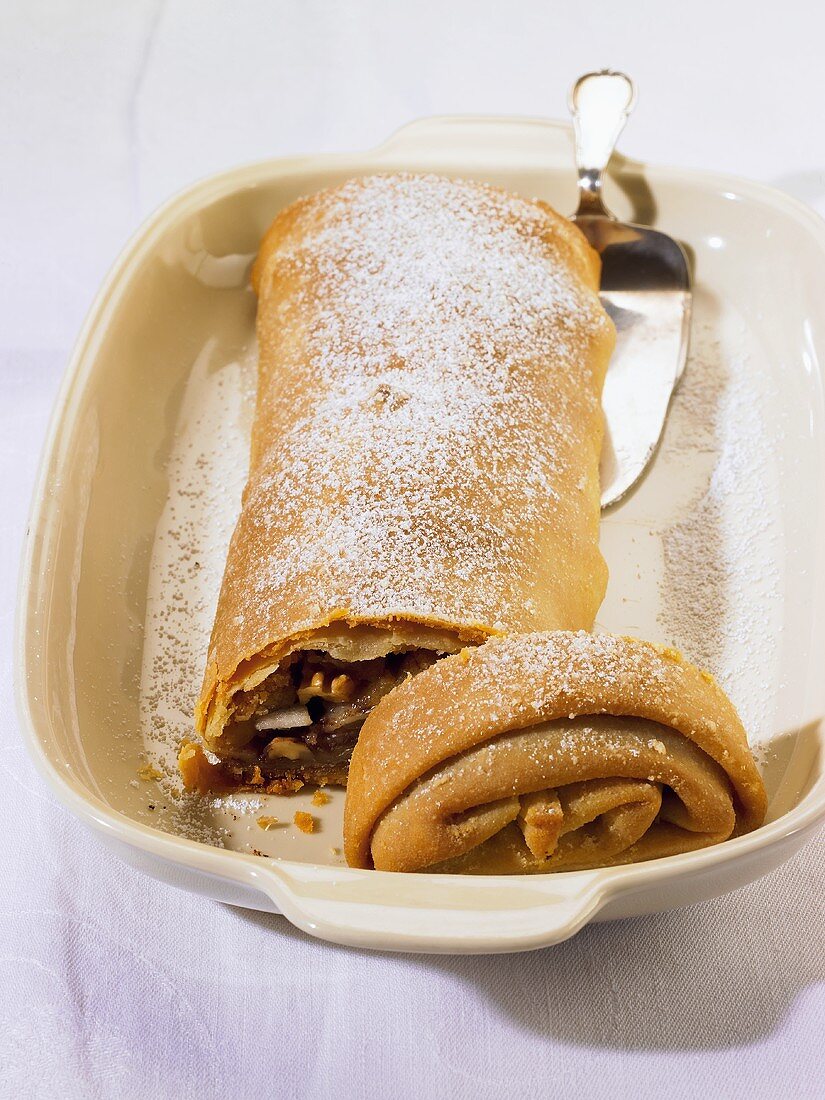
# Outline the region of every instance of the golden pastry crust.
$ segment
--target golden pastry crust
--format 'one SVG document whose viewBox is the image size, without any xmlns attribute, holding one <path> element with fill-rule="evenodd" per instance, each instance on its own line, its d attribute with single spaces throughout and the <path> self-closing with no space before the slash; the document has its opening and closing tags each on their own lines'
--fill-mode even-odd
<svg viewBox="0 0 825 1100">
<path fill-rule="evenodd" d="M 698 848 L 756 828 L 764 818 L 767 795 L 736 711 L 716 682 L 672 651 L 633 639 L 563 631 L 495 639 L 468 653 L 447 658 L 384 698 L 365 723 L 351 762 L 345 814 L 345 855 L 350 866 L 411 871 L 425 869 L 503 873 L 573 869 L 636 861 Z"/>
<path fill-rule="evenodd" d="M 347 650 L 352 661 L 418 649 L 440 656 L 508 631 L 591 626 L 606 586 L 606 569 L 598 548 L 599 499 L 598 464 L 602 436 L 601 387 L 616 334 L 598 299 L 599 260 L 577 228 L 545 205 L 488 186 L 432 176 L 390 175 L 354 180 L 294 203 L 276 218 L 262 244 L 252 277 L 258 296 L 259 379 L 249 478 L 227 560 L 195 721 L 209 749 L 230 760 L 236 747 L 227 733 L 240 695 L 253 691 L 298 654 Z M 316 769 L 296 761 L 288 773 L 313 778 Z"/>
</svg>

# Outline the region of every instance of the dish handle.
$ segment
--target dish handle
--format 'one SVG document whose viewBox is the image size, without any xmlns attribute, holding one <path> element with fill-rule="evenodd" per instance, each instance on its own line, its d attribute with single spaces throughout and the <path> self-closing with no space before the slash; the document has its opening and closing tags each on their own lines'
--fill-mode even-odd
<svg viewBox="0 0 825 1100">
<path fill-rule="evenodd" d="M 534 161 L 536 165 L 568 162 L 573 170 L 573 128 L 565 122 L 539 118 L 482 116 L 462 116 L 438 116 L 416 120 L 400 128 L 372 152 L 372 156 L 390 166 L 400 157 L 407 163 L 411 157 L 422 163 L 429 160 L 440 163 L 447 157 L 467 161 L 474 158 L 489 159 L 490 149 L 495 148 L 497 163 L 504 168 L 509 161 L 523 166 L 526 161 Z"/>
<path fill-rule="evenodd" d="M 384 950 L 459 953 L 505 952 L 550 946 L 571 937 L 593 918 L 604 903 L 604 874 L 597 870 L 524 878 L 389 873 L 289 863 L 259 861 L 251 869 L 253 884 L 268 895 L 285 917 L 307 933 L 340 944 Z"/>
</svg>

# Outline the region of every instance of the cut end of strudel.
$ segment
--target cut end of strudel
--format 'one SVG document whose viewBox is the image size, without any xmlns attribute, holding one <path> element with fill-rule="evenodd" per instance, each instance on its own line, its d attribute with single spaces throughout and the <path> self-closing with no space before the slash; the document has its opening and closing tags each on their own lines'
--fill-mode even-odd
<svg viewBox="0 0 825 1100">
<path fill-rule="evenodd" d="M 737 712 L 716 681 L 676 652 L 634 639 L 582 632 L 558 631 L 496 639 L 439 663 L 383 700 L 368 719 L 352 760 L 344 819 L 345 854 L 351 866 L 394 871 L 503 874 L 541 873 L 625 864 L 697 850 L 759 827 L 766 813 L 766 792 Z"/>
<path fill-rule="evenodd" d="M 577 228 L 546 205 L 479 184 L 425 175 L 389 175 L 358 179 L 297 202 L 280 213 L 264 238 L 252 277 L 258 296 L 259 378 L 249 477 L 226 565 L 196 718 L 203 744 L 186 743 L 179 759 L 185 784 L 199 790 L 239 787 L 289 791 L 304 781 L 343 783 L 361 725 L 380 698 L 442 657 L 497 635 L 529 630 L 590 629 L 604 593 L 607 572 L 598 548 L 599 499 L 598 464 L 602 438 L 601 388 L 615 336 L 598 299 L 599 260 Z"/>
</svg>

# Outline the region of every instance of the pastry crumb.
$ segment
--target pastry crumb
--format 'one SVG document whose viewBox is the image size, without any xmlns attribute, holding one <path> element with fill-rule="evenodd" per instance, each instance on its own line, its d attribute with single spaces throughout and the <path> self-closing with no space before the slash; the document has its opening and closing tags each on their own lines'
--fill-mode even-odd
<svg viewBox="0 0 825 1100">
<path fill-rule="evenodd" d="M 195 742 L 183 741 L 178 756 L 178 769 L 186 791 L 207 795 L 226 786 L 225 779 L 225 772 L 222 766 L 209 760 L 201 745 Z"/>
<path fill-rule="evenodd" d="M 262 816 L 256 819 L 257 825 L 263 830 L 267 831 L 280 825 L 281 823 L 278 817 L 272 816 Z"/>
<path fill-rule="evenodd" d="M 683 663 L 683 658 L 681 653 L 678 650 L 668 647 L 661 650 L 661 655 L 664 659 L 672 661 L 675 663 L 679 664 Z"/>
<path fill-rule="evenodd" d="M 329 795 L 320 789 L 317 789 L 314 793 L 312 799 L 312 804 L 317 807 L 319 807 L 328 804 L 331 800 Z"/>
<path fill-rule="evenodd" d="M 333 857 L 339 857 L 341 854 L 341 849 L 336 847 L 331 847 L 330 852 Z"/>
<path fill-rule="evenodd" d="M 301 811 L 297 811 L 294 816 L 294 824 L 300 831 L 306 834 L 310 834 L 315 831 L 316 823 L 316 819 L 312 814 Z"/>
<path fill-rule="evenodd" d="M 288 777 L 284 776 L 275 778 L 267 782 L 265 788 L 266 793 L 286 796 L 295 794 L 305 785 L 304 780 L 298 777 Z"/>
<path fill-rule="evenodd" d="M 152 765 L 147 763 L 138 769 L 137 774 L 141 780 L 146 781 L 158 780 L 163 778 L 163 773 Z"/>
</svg>

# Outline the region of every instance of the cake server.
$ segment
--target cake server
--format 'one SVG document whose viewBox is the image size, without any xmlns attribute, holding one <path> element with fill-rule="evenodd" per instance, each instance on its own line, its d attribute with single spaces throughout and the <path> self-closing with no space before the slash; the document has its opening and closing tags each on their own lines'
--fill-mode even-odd
<svg viewBox="0 0 825 1100">
<path fill-rule="evenodd" d="M 572 218 L 602 258 L 601 301 L 617 327 L 617 344 L 607 373 L 602 400 L 606 423 L 600 470 L 603 508 L 618 501 L 639 480 L 655 453 L 663 429 L 672 393 L 686 365 L 692 296 L 689 267 L 683 248 L 667 234 L 649 227 L 619 222 L 607 209 L 602 198 L 602 177 L 636 98 L 633 82 L 623 73 L 605 70 L 582 75 L 570 91 L 570 107 L 574 123 L 580 205 Z"/>
</svg>

